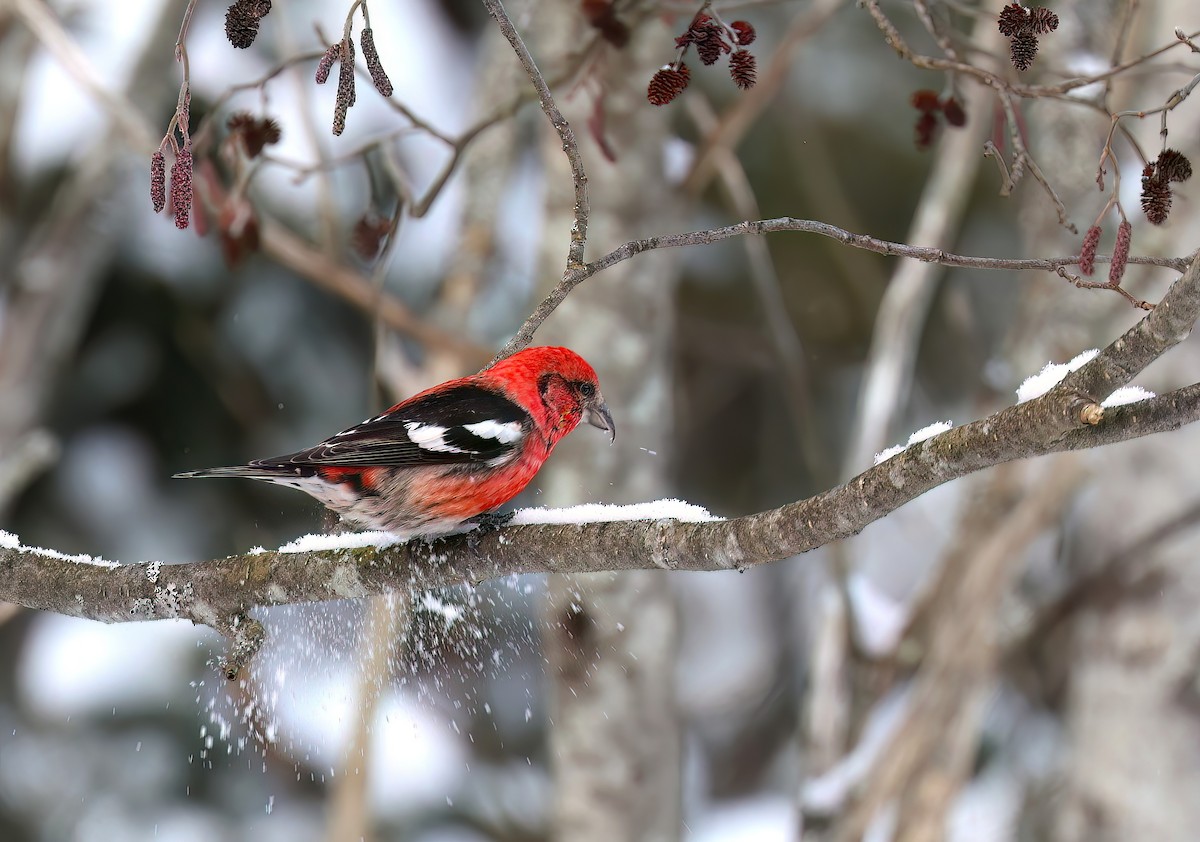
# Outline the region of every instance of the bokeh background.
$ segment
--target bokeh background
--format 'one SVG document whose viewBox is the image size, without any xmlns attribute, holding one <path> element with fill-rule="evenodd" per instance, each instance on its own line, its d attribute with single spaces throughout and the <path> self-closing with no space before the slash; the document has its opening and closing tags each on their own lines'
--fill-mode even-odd
<svg viewBox="0 0 1200 842">
<path fill-rule="evenodd" d="M 243 109 L 277 119 L 283 134 L 248 190 L 262 225 L 287 226 L 302 249 L 263 248 L 231 266 L 214 236 L 178 230 L 148 202 L 148 157 L 174 109 L 180 78 L 173 52 L 182 3 L 77 1 L 0 5 L 0 525 L 28 544 L 122 560 L 192 561 L 274 546 L 333 524 L 306 496 L 248 481 L 173 482 L 172 472 L 284 453 L 309 445 L 436 381 L 477 369 L 514 330 L 561 270 L 568 237 L 569 177 L 543 115 L 530 104 L 480 134 L 426 215 L 405 215 L 382 261 L 365 261 L 349 246 L 356 219 L 395 210 L 398 171 L 420 196 L 448 161 L 448 149 L 361 85 L 343 137 L 330 135 L 333 89 L 312 84 L 315 58 L 293 63 L 264 86 L 224 94 L 299 54 L 319 53 L 349 4 L 275 3 L 253 48 L 235 51 L 224 38 L 222 4 L 199 3 L 189 34 L 193 127 Z M 227 685 L 208 664 L 224 645 L 212 632 L 177 622 L 109 626 L 0 606 L 0 838 L 7 840 L 336 839 L 347 802 L 375 838 L 459 842 L 548 838 L 553 791 L 545 579 L 528 577 L 390 601 L 264 610 L 272 638 L 250 682 Z M 927 268 L 902 282 L 896 261 L 808 235 L 784 234 L 638 257 L 585 283 L 537 337 L 578 347 L 596 365 L 621 433 L 611 450 L 589 429 L 575 433 L 518 503 L 627 502 L 671 494 L 730 517 L 779 505 L 833 486 L 868 466 L 872 454 L 934 420 L 970 421 L 1008 403 L 1025 375 L 1109 340 L 1140 315 L 1115 294 L 1076 290 L 1056 276 Z M 1029 178 L 1007 199 L 981 142 L 1008 137 L 994 95 L 898 59 L 864 10 L 836 0 L 747 4 L 722 14 L 754 23 L 762 93 L 739 93 L 721 67 L 694 67 L 689 92 L 661 110 L 644 102 L 645 85 L 691 17 L 689 3 L 618 3 L 634 34 L 626 49 L 598 43 L 575 4 L 527 1 L 509 7 L 577 131 L 593 194 L 592 258 L 628 239 L 779 216 L 815 219 L 895 242 L 932 232 L 935 244 L 967 254 L 1020 257 L 1075 253 L 1081 239 L 1058 225 L 1047 195 Z M 1119 551 L 1197 504 L 1188 431 L 1080 457 L 1084 478 L 1035 541 L 1014 546 L 1009 574 L 979 615 L 996 620 L 980 673 L 951 708 L 971 710 L 969 763 L 957 772 L 944 827 L 954 840 L 1191 838 L 1200 772 L 1193 555 L 1185 526 L 1122 558 Z M 651 575 L 677 620 L 661 672 L 677 697 L 684 838 L 781 840 L 836 827 L 913 694 L 944 563 L 971 559 L 963 511 L 1008 505 L 1068 463 L 1053 461 L 953 484 L 926 495 L 846 544 L 741 574 Z M 524 91 L 520 68 L 479 3 L 418 1 L 371 6 L 373 30 L 400 103 L 452 138 Z M 1055 2 L 1064 23 L 1033 71 L 1049 82 L 1106 67 L 1120 36 L 1125 57 L 1141 54 L 1200 22 L 1189 2 Z M 1021 130 L 1081 232 L 1104 205 L 1093 178 L 1109 117 L 1086 104 L 1026 100 Z M 1141 73 L 1076 97 L 1118 108 L 1156 107 L 1198 70 L 1183 49 Z M 968 124 L 917 150 L 909 97 L 916 88 L 948 89 L 967 104 Z M 1197 248 L 1195 206 L 1183 189 L 1165 230 L 1135 219 L 1134 253 L 1179 256 Z M 394 328 L 312 261 L 314 254 L 402 304 L 429 334 Z M 71 67 L 27 25 L 31 9 L 51 14 L 87 63 Z M 864 383 L 889 358 L 901 367 L 887 411 L 867 418 Z M 1148 388 L 1184 384 L 1196 351 L 1189 343 L 1146 375 Z M 883 4 L 916 50 L 938 54 L 910 3 Z M 1198 110 L 1188 101 L 1172 114 L 1172 142 L 1194 155 Z M 1174 275 L 1131 266 L 1125 286 L 1153 301 Z M 1138 161 L 1121 145 L 1125 207 L 1136 210 Z M 930 3 L 940 23 L 969 31 L 972 10 Z M 231 168 L 212 145 L 201 151 L 227 186 Z M 1153 150 L 1157 119 L 1130 128 Z"/>
</svg>

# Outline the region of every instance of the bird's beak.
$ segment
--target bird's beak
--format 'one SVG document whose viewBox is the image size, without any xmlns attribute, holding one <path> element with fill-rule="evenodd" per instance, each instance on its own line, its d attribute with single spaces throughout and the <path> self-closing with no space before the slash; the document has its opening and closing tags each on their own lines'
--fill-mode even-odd
<svg viewBox="0 0 1200 842">
<path fill-rule="evenodd" d="M 602 397 L 597 393 L 595 401 L 588 406 L 585 417 L 589 424 L 606 431 L 610 434 L 610 443 L 615 442 L 615 426 L 610 412 Z"/>
</svg>

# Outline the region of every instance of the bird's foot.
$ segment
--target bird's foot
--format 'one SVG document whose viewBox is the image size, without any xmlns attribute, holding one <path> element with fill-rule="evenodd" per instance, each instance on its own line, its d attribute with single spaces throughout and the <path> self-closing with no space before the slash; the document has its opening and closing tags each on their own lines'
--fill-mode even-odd
<svg viewBox="0 0 1200 842">
<path fill-rule="evenodd" d="M 515 515 L 515 511 L 503 512 L 489 511 L 471 518 L 467 522 L 477 525 L 475 529 L 468 533 L 468 542 L 472 549 L 477 548 L 480 537 L 488 533 L 496 531 L 511 522 Z"/>
</svg>

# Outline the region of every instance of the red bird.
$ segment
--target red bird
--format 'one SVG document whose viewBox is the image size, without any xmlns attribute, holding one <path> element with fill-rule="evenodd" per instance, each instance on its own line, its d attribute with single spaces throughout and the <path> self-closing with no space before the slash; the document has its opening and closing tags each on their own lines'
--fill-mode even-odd
<svg viewBox="0 0 1200 842">
<path fill-rule="evenodd" d="M 244 465 L 185 472 L 175 477 L 248 477 L 303 490 L 353 524 L 397 533 L 403 537 L 449 534 L 511 499 L 526 487 L 557 444 L 584 419 L 615 437 L 615 428 L 592 366 L 571 350 L 559 347 L 534 347 L 518 352 L 482 372 L 436 385 L 307 450 Z"/>
</svg>

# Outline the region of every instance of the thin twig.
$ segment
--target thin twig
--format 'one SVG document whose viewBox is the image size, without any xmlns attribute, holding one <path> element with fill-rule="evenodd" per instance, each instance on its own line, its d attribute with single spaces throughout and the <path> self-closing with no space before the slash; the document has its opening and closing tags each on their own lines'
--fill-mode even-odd
<svg viewBox="0 0 1200 842">
<path fill-rule="evenodd" d="M 1064 95 L 1074 90 L 1107 80 L 1123 73 L 1186 43 L 1184 39 L 1177 38 L 1169 43 L 1150 52 L 1117 66 L 1087 77 L 1076 77 L 1053 85 L 1024 85 L 1012 82 L 996 73 L 971 64 L 932 57 L 916 53 L 909 47 L 895 27 L 879 7 L 878 0 L 861 0 L 861 4 L 869 12 L 884 35 L 887 42 L 899 56 L 920 69 L 951 71 L 974 77 L 998 90 L 1006 90 L 1015 95 L 1026 98 L 1033 98 Z M 1199 30 L 1184 38 L 1200 37 Z"/>
<path fill-rule="evenodd" d="M 1093 289 L 1108 290 L 1118 293 L 1128 301 L 1134 307 L 1147 311 L 1153 309 L 1154 305 L 1146 301 L 1136 298 L 1120 286 L 1105 282 L 1096 282 L 1088 281 L 1074 274 L 1067 272 L 1065 268 L 1060 266 L 1055 273 L 1080 289 Z"/>
<path fill-rule="evenodd" d="M 571 170 L 574 192 L 574 224 L 571 234 L 566 265 L 568 272 L 582 265 L 586 246 L 589 209 L 587 189 L 587 178 L 574 134 L 568 122 L 559 110 L 547 83 L 524 42 L 510 20 L 500 0 L 484 0 L 484 5 L 517 55 L 536 91 L 541 108 L 559 136 Z M 524 346 L 519 344 L 510 350 L 507 345 L 505 351 L 510 354 Z M 517 338 L 508 344 L 513 345 Z"/>
<path fill-rule="evenodd" d="M 952 61 L 960 61 L 959 55 L 953 43 L 934 19 L 926 1 L 922 0 L 913 0 L 913 6 L 917 15 L 926 29 L 936 42 L 947 58 Z"/>
<path fill-rule="evenodd" d="M 779 277 L 767 243 L 760 238 L 746 238 L 743 242 L 746 248 L 749 273 L 784 380 L 784 396 L 793 419 L 793 430 L 797 445 L 812 473 L 821 477 L 829 471 L 827 449 L 820 440 L 812 413 L 811 382 L 803 343 L 787 311 Z M 735 213 L 745 219 L 759 215 L 759 205 L 748 176 L 733 151 L 721 145 L 713 149 L 714 162 Z M 687 97 L 685 103 L 700 133 L 707 135 L 716 127 L 717 118 L 705 97 Z"/>
<path fill-rule="evenodd" d="M 898 256 L 946 266 L 992 270 L 1024 271 L 1037 270 L 1057 273 L 1060 267 L 1078 264 L 1079 255 L 1036 259 L 989 258 L 960 255 L 937 248 L 915 246 L 883 240 L 847 231 L 824 222 L 785 217 L 767 220 L 751 220 L 724 227 L 671 235 L 663 235 L 630 241 L 576 270 L 568 272 L 529 316 L 517 335 L 529 338 L 576 286 L 611 266 L 640 254 L 656 249 L 709 244 L 737 236 L 791 231 L 818 234 L 838 241 L 847 246 L 889 256 Z M 1166 267 L 1182 273 L 1190 264 L 1190 257 L 1170 258 L 1131 256 L 1127 263 Z M 1111 255 L 1096 255 L 1095 263 L 1110 263 Z"/>
</svg>

